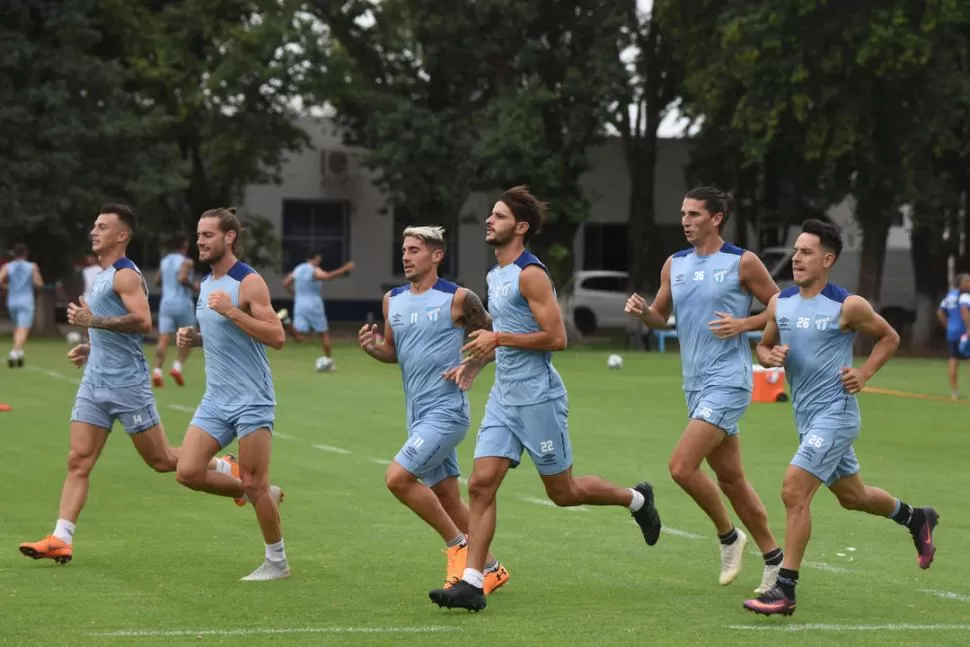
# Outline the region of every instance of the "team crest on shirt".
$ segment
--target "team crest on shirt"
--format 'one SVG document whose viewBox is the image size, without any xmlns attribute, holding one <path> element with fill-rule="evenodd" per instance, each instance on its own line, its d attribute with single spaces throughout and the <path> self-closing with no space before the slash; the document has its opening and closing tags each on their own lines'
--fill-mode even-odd
<svg viewBox="0 0 970 647">
<path fill-rule="evenodd" d="M 817 317 L 814 323 L 817 330 L 822 331 L 827 329 L 831 320 L 831 317 Z"/>
<path fill-rule="evenodd" d="M 424 308 L 424 313 L 425 317 L 428 321 L 433 322 L 438 320 L 440 314 L 441 306 L 429 306 Z"/>
<path fill-rule="evenodd" d="M 712 271 L 712 278 L 715 283 L 723 283 L 728 275 L 728 269 L 721 269 Z"/>
</svg>

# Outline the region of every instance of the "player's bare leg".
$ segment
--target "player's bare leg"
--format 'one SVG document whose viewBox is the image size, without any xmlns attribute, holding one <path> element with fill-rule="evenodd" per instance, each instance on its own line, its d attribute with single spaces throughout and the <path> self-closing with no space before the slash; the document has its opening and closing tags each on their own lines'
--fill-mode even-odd
<svg viewBox="0 0 970 647">
<path fill-rule="evenodd" d="M 271 432 L 267 427 L 245 435 L 239 441 L 239 465 L 242 484 L 246 496 L 252 504 L 266 545 L 265 562 L 255 571 L 242 579 L 246 581 L 259 581 L 281 579 L 289 577 L 290 573 L 284 547 L 278 505 L 281 495 L 271 491 L 269 480 L 269 468 L 271 453 Z"/>
<path fill-rule="evenodd" d="M 73 537 L 76 523 L 86 502 L 90 485 L 90 474 L 102 451 L 109 434 L 107 429 L 80 422 L 72 422 L 70 429 L 70 447 L 67 463 L 67 474 L 63 483 L 58 516 L 54 532 L 38 542 L 20 544 L 20 550 L 24 555 L 37 559 L 48 558 L 64 564 L 70 561 L 73 555 Z"/>
<path fill-rule="evenodd" d="M 948 374 L 951 391 L 951 399 L 958 400 L 959 398 L 958 374 L 959 362 L 958 358 L 951 357 L 948 361 Z"/>
<path fill-rule="evenodd" d="M 388 468 L 385 475 L 385 483 L 390 492 L 402 503 L 409 508 L 436 531 L 446 543 L 462 533 L 433 491 L 418 480 L 417 476 L 411 473 L 395 461 Z"/>
<path fill-rule="evenodd" d="M 468 536 L 468 555 L 465 569 L 461 581 L 451 588 L 432 590 L 429 594 L 430 599 L 440 606 L 449 608 L 458 607 L 478 611 L 485 608 L 486 604 L 484 592 L 484 568 L 491 543 L 495 534 L 497 506 L 496 494 L 512 463 L 509 459 L 497 457 L 483 457 L 475 460 L 473 470 L 468 484 L 470 521 Z"/>
<path fill-rule="evenodd" d="M 721 429 L 701 420 L 691 419 L 669 459 L 669 470 L 672 478 L 685 492 L 689 494 L 713 522 L 721 544 L 721 571 L 719 580 L 722 585 L 729 584 L 740 574 L 744 548 L 747 542 L 747 536 L 735 528 L 721 499 L 719 489 L 713 480 L 700 469 L 702 461 L 706 458 L 724 441 L 726 434 Z"/>
<path fill-rule="evenodd" d="M 760 498 L 745 476 L 741 461 L 740 438 L 736 435 L 727 437 L 707 456 L 707 461 L 717 476 L 719 488 L 728 498 L 741 521 L 751 534 L 758 546 L 764 560 L 764 570 L 761 584 L 755 589 L 755 593 L 762 593 L 774 587 L 782 563 L 783 553 L 768 526 L 767 512 Z"/>
<path fill-rule="evenodd" d="M 165 361 L 167 356 L 167 352 L 171 339 L 171 334 L 165 333 L 160 333 L 157 342 L 155 350 L 155 364 L 152 374 L 152 382 L 154 387 L 160 388 L 164 385 L 163 376 L 163 370 Z"/>
<path fill-rule="evenodd" d="M 459 581 L 467 564 L 467 537 L 470 521 L 469 509 L 462 499 L 457 477 L 448 477 L 434 485 L 431 489 L 443 509 L 459 531 L 449 539 L 445 538 L 448 561 L 444 588 L 449 588 Z M 508 570 L 489 552 L 486 557 L 484 570 L 485 582 L 484 590 L 486 595 L 506 584 L 510 576 Z"/>
<path fill-rule="evenodd" d="M 241 500 L 245 494 L 241 479 L 234 477 L 231 472 L 218 465 L 219 459 L 214 457 L 221 449 L 217 441 L 202 429 L 190 425 L 187 430 L 181 447 L 169 450 L 177 457 L 176 477 L 179 483 L 193 490 Z"/>
</svg>

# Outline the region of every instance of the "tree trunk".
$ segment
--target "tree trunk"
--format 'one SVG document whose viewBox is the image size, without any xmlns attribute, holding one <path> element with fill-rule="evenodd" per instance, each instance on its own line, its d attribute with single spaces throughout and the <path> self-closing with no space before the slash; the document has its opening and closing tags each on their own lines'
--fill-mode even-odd
<svg viewBox="0 0 970 647">
<path fill-rule="evenodd" d="M 631 184 L 631 190 L 628 203 L 630 274 L 630 286 L 635 291 L 653 292 L 659 284 L 659 275 L 663 262 L 662 240 L 658 233 L 655 218 L 655 198 L 654 181 L 657 158 L 657 145 L 656 128 L 651 134 L 648 122 L 647 132 L 637 141 L 632 143 L 633 152 L 628 157 L 627 161 Z"/>
<path fill-rule="evenodd" d="M 930 345 L 937 328 L 935 311 L 941 287 L 947 285 L 947 255 L 943 238 L 942 217 L 935 217 L 931 214 L 916 213 L 917 221 L 911 233 L 911 249 L 916 295 L 916 319 L 913 326 L 911 342 L 915 348 L 924 349 Z"/>
<path fill-rule="evenodd" d="M 862 230 L 862 244 L 857 294 L 870 302 L 875 310 L 879 312 L 879 304 L 888 235 L 891 222 L 891 210 L 894 206 L 892 196 L 883 191 L 875 191 L 867 195 L 859 196 L 856 217 Z M 857 336 L 856 341 L 856 354 L 867 354 L 874 344 L 873 340 Z"/>
</svg>

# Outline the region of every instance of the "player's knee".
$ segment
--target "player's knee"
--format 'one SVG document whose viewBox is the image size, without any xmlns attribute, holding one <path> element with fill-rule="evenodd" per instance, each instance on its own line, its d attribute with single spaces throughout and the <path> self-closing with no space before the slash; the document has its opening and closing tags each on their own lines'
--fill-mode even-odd
<svg viewBox="0 0 970 647">
<path fill-rule="evenodd" d="M 579 493 L 575 487 L 574 482 L 571 480 L 566 483 L 546 486 L 546 492 L 549 499 L 559 507 L 569 507 L 581 504 Z"/>
<path fill-rule="evenodd" d="M 202 466 L 192 465 L 183 460 L 178 462 L 176 469 L 176 480 L 182 485 L 191 489 L 198 489 L 202 486 L 205 476 L 206 467 Z"/>
<path fill-rule="evenodd" d="M 242 487 L 250 501 L 254 502 L 260 497 L 268 493 L 269 489 L 267 474 L 247 471 L 241 471 L 240 478 Z"/>
<path fill-rule="evenodd" d="M 93 467 L 95 460 L 93 453 L 79 451 L 72 448 L 69 452 L 67 460 L 67 469 L 69 473 L 74 476 L 87 477 L 90 473 Z"/>
<path fill-rule="evenodd" d="M 781 496 L 784 505 L 787 510 L 797 510 L 803 508 L 807 508 L 810 502 L 810 497 L 805 495 L 803 488 L 798 488 L 793 484 L 786 481 L 783 484 Z"/>
<path fill-rule="evenodd" d="M 169 454 L 167 455 L 153 456 L 147 459 L 146 462 L 153 470 L 159 473 L 169 473 L 177 470 L 177 463 L 174 455 Z"/>
<path fill-rule="evenodd" d="M 397 496 L 402 494 L 408 490 L 416 481 L 416 477 L 396 463 L 392 463 L 386 472 L 385 477 L 385 483 L 388 490 Z"/>
<path fill-rule="evenodd" d="M 730 496 L 736 493 L 742 492 L 746 487 L 746 480 L 742 472 L 732 472 L 725 474 L 717 474 L 717 481 L 720 490 Z"/>
<path fill-rule="evenodd" d="M 683 486 L 690 482 L 697 469 L 687 463 L 680 460 L 673 459 L 668 463 L 668 467 L 671 478 L 679 485 Z"/>
<path fill-rule="evenodd" d="M 840 493 L 837 498 L 840 504 L 844 509 L 851 510 L 861 510 L 866 508 L 866 501 L 865 497 L 862 493 L 852 492 L 847 493 Z"/>
<path fill-rule="evenodd" d="M 481 500 L 483 499 L 488 500 L 494 498 L 498 485 L 498 478 L 496 474 L 480 472 L 471 474 L 468 483 L 468 494 L 470 499 Z"/>
</svg>

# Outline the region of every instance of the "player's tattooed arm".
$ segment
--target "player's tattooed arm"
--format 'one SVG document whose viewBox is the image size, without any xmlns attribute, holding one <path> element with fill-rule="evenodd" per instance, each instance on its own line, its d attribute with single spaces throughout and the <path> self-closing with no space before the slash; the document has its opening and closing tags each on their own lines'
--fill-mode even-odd
<svg viewBox="0 0 970 647">
<path fill-rule="evenodd" d="M 68 321 L 73 325 L 89 328 L 98 328 L 117 332 L 146 334 L 151 331 L 152 323 L 148 301 L 142 277 L 137 271 L 127 269 L 116 272 L 113 285 L 114 291 L 118 294 L 128 311 L 125 315 L 109 317 L 94 316 L 82 297 L 79 304 L 68 304 Z"/>
<path fill-rule="evenodd" d="M 474 291 L 466 289 L 462 289 L 459 293 L 461 299 L 460 310 L 456 322 L 460 326 L 464 327 L 467 333 L 477 330 L 492 330 L 492 320 L 489 314 L 478 295 Z"/>
</svg>

